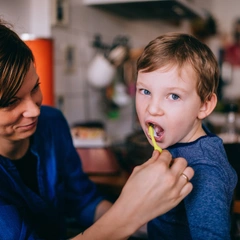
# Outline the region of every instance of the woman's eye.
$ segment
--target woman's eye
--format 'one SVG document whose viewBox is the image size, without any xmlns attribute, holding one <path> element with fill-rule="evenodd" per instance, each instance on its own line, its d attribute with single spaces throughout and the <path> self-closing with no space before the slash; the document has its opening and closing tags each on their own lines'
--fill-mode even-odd
<svg viewBox="0 0 240 240">
<path fill-rule="evenodd" d="M 39 88 L 40 82 L 38 82 L 34 87 L 32 91 L 33 92 L 37 91 Z"/>
<path fill-rule="evenodd" d="M 13 99 L 11 100 L 2 107 L 7 108 L 8 108 L 12 107 L 18 103 L 19 99 Z"/>
<path fill-rule="evenodd" d="M 171 99 L 174 100 L 178 100 L 179 98 L 180 97 L 176 94 L 170 94 Z"/>
<path fill-rule="evenodd" d="M 142 89 L 140 90 L 142 94 L 146 95 L 150 95 L 150 91 L 149 91 L 145 89 Z"/>
</svg>

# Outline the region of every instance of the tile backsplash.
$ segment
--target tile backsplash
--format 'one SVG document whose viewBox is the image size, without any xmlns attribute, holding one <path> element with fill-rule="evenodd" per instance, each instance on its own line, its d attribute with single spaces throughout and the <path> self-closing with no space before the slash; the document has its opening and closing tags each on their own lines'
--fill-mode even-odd
<svg viewBox="0 0 240 240">
<path fill-rule="evenodd" d="M 123 35 L 129 37 L 129 43 L 131 48 L 139 48 L 144 46 L 151 40 L 164 32 L 173 31 L 183 31 L 188 32 L 188 22 L 184 21 L 177 25 L 172 24 L 166 21 L 160 20 L 149 21 L 139 20 L 130 20 L 93 8 L 85 6 L 80 1 L 72 0 L 70 3 L 70 14 L 69 25 L 66 27 L 52 27 L 52 34 L 54 39 L 55 63 L 55 91 L 56 105 L 61 107 L 70 125 L 78 121 L 99 120 L 104 122 L 108 135 L 115 141 L 123 141 L 127 135 L 134 131 L 134 122 L 135 118 L 134 109 L 134 101 L 126 107 L 120 108 L 119 115 L 116 119 L 109 119 L 106 114 L 102 109 L 102 98 L 101 91 L 93 88 L 88 84 L 87 75 L 87 71 L 89 64 L 95 55 L 97 51 L 92 45 L 95 34 L 101 34 L 103 43 L 111 44 L 113 40 L 116 36 Z M 73 66 L 71 71 L 66 71 L 66 52 L 68 47 L 72 48 L 74 52 L 73 57 Z M 59 99 L 64 101 L 59 104 Z"/>
</svg>

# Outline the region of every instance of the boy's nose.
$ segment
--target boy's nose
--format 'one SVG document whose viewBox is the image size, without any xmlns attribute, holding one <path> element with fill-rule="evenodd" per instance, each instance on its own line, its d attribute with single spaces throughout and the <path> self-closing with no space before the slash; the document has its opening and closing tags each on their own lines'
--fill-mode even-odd
<svg viewBox="0 0 240 240">
<path fill-rule="evenodd" d="M 156 100 L 152 100 L 149 104 L 147 109 L 150 114 L 153 115 L 163 115 L 163 108 L 162 110 L 160 102 Z"/>
</svg>

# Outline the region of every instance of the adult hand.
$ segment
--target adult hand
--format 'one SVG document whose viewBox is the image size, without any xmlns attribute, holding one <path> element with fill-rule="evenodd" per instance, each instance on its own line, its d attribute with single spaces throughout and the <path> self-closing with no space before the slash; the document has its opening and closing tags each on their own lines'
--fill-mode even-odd
<svg viewBox="0 0 240 240">
<path fill-rule="evenodd" d="M 177 158 L 173 160 L 171 154 L 165 149 L 161 154 L 157 151 L 154 151 L 152 156 L 148 161 L 141 165 L 136 167 L 135 168 L 124 187 L 120 196 L 116 203 L 123 206 L 122 210 L 125 217 L 136 223 L 136 229 L 145 223 L 154 218 L 165 213 L 177 205 L 185 197 L 191 192 L 193 186 L 187 179 L 187 177 L 190 181 L 194 174 L 193 168 L 187 167 L 187 161 L 182 158 Z"/>
<path fill-rule="evenodd" d="M 120 240 L 126 239 L 136 231 L 140 227 L 152 219 L 160 215 L 165 213 L 174 207 L 185 197 L 192 191 L 192 184 L 187 180 L 193 177 L 194 173 L 193 169 L 187 166 L 187 161 L 182 158 L 177 158 L 173 160 L 171 154 L 165 149 L 161 154 L 157 151 L 154 151 L 152 156 L 148 161 L 134 169 L 117 200 L 113 205 L 101 218 L 81 235 L 76 236 L 74 239 L 88 239 L 103 240 L 107 239 Z"/>
</svg>

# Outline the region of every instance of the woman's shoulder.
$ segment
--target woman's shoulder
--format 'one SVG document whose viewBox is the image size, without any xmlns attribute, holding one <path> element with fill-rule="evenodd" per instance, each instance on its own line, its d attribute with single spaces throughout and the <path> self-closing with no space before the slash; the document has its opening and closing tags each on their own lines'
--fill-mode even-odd
<svg viewBox="0 0 240 240">
<path fill-rule="evenodd" d="M 68 125 L 67 121 L 62 112 L 58 109 L 51 106 L 47 106 L 43 105 L 45 106 L 41 106 L 41 112 L 38 120 L 38 124 L 39 128 L 44 127 L 44 128 L 49 127 L 53 129 L 55 129 L 55 127 L 67 127 L 68 130 Z"/>
<path fill-rule="evenodd" d="M 45 105 L 44 105 L 42 106 L 41 107 L 41 111 L 40 118 L 46 118 L 46 120 L 50 118 L 50 119 L 53 118 L 63 118 L 63 116 L 62 112 L 58 109 L 54 107 Z"/>
</svg>

